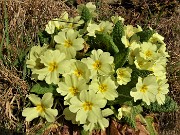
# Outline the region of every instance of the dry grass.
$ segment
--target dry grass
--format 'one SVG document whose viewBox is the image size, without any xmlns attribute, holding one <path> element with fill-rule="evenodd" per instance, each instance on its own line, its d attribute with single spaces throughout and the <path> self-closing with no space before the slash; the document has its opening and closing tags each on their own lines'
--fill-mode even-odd
<svg viewBox="0 0 180 135">
<path fill-rule="evenodd" d="M 61 12 L 66 11 L 72 15 L 72 16 L 76 14 L 74 6 L 68 6 L 61 0 L 8 0 L 0 1 L 0 44 L 3 40 L 3 46 L 1 47 L 0 53 L 2 52 L 4 60 L 0 60 L 0 129 L 1 127 L 18 132 L 30 132 L 32 126 L 24 122 L 24 119 L 21 115 L 22 110 L 26 103 L 26 96 L 31 86 L 28 82 L 30 79 L 28 70 L 25 69 L 24 65 L 26 58 L 22 52 L 27 52 L 31 46 L 38 43 L 37 32 L 43 29 L 48 20 L 59 16 Z M 178 103 L 180 106 L 180 70 L 179 72 L 180 66 L 180 43 L 179 39 L 180 33 L 180 9 L 178 0 L 154 0 L 150 2 L 146 0 L 141 1 L 139 0 L 129 0 L 126 2 L 107 4 L 105 0 L 104 3 L 99 3 L 100 19 L 106 19 L 115 14 L 118 14 L 125 18 L 127 24 L 138 24 L 142 26 L 150 26 L 158 31 L 162 35 L 164 36 L 168 51 L 170 55 L 168 66 L 167 68 L 170 87 L 170 94 Z M 180 121 L 179 123 L 180 115 L 180 111 L 175 113 L 163 114 L 160 118 L 161 133 L 165 135 L 176 135 L 180 134 Z M 5 36 L 5 8 L 7 9 L 8 19 L 8 35 Z M 8 36 L 10 41 L 8 42 L 7 38 Z M 10 56 L 7 55 L 10 51 Z"/>
<path fill-rule="evenodd" d="M 5 30 L 5 22 L 4 24 L 5 16 L 5 8 L 7 9 L 8 17 L 8 24 L 9 43 L 6 42 L 7 34 L 3 41 L 2 51 L 4 59 L 0 61 L 0 103 L 1 111 L 0 122 L 0 126 L 7 129 L 17 131 L 26 132 L 29 130 L 27 124 L 28 123 L 24 123 L 24 119 L 21 115 L 22 110 L 26 103 L 26 96 L 30 88 L 28 82 L 29 78 L 28 73 L 24 66 L 26 57 L 23 53 L 28 51 L 31 46 L 38 43 L 38 39 L 37 37 L 38 31 L 43 29 L 48 20 L 52 19 L 54 17 L 59 17 L 61 13 L 65 10 L 72 14 L 74 13 L 74 9 L 69 7 L 61 1 L 47 0 L 33 1 L 35 0 L 7 0 L 6 5 L 4 0 L 0 2 L 0 27 L 1 31 L 0 32 L 0 39 L 1 43 L 6 31 Z M 10 52 L 10 57 L 8 57 L 8 52 Z M 18 57 L 22 55 L 22 58 Z"/>
</svg>

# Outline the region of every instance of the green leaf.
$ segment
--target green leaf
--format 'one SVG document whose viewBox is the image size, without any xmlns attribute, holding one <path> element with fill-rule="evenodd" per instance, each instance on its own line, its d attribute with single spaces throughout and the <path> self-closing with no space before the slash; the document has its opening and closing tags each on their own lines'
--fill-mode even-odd
<svg viewBox="0 0 180 135">
<path fill-rule="evenodd" d="M 114 101 L 109 101 L 108 103 L 109 105 L 113 105 L 117 104 L 122 105 L 126 102 L 128 101 L 132 101 L 134 99 L 130 96 L 130 92 L 131 88 L 130 86 L 133 84 L 129 84 L 133 82 L 130 82 L 126 85 L 121 85 L 117 88 L 118 96 Z"/>
<path fill-rule="evenodd" d="M 119 87 L 117 89 L 118 94 L 119 94 L 118 98 L 117 98 L 113 101 L 108 102 L 108 104 L 112 105 L 119 104 L 121 105 L 128 101 L 132 101 L 133 99 L 130 95 L 130 93 L 131 89 L 135 87 L 138 81 L 138 78 L 139 76 L 143 78 L 147 76 L 153 72 L 146 70 L 141 70 L 134 68 L 136 67 L 130 66 L 130 69 L 131 67 L 133 71 L 131 75 L 131 81 L 126 84 L 128 85 L 119 85 Z"/>
<path fill-rule="evenodd" d="M 116 69 L 117 71 L 117 69 L 122 67 L 124 65 L 128 58 L 129 53 L 129 49 L 127 48 L 123 50 L 119 50 L 121 51 L 114 55 L 115 71 Z"/>
<path fill-rule="evenodd" d="M 166 94 L 165 103 L 166 104 L 160 105 L 156 102 L 150 104 L 149 106 L 145 104 L 144 105 L 145 108 L 153 112 L 169 112 L 176 111 L 178 109 L 178 105 L 177 104 L 172 98 L 167 95 Z"/>
<path fill-rule="evenodd" d="M 124 33 L 124 28 L 122 23 L 123 22 L 119 20 L 115 25 L 113 29 L 113 30 L 112 34 L 114 43 L 115 43 L 119 50 L 121 50 L 125 49 L 125 45 L 122 43 L 121 39 Z"/>
<path fill-rule="evenodd" d="M 38 32 L 38 36 L 40 44 L 41 45 L 45 44 L 49 44 L 50 42 L 50 38 L 51 36 L 45 31 L 41 31 L 43 32 Z"/>
<path fill-rule="evenodd" d="M 38 135 L 42 135 L 46 130 L 52 123 L 48 122 L 47 123 L 43 123 L 40 129 L 36 131 L 36 134 Z"/>
<path fill-rule="evenodd" d="M 146 30 L 136 33 L 138 37 L 139 36 L 140 37 L 140 41 L 143 42 L 147 42 L 151 37 L 154 33 L 154 31 L 149 29 L 150 30 Z"/>
<path fill-rule="evenodd" d="M 135 106 L 134 105 L 131 109 L 130 113 L 125 113 L 123 119 L 124 120 L 132 127 L 135 128 L 136 126 L 136 116 L 140 114 L 143 110 L 141 106 L 139 105 Z"/>
<path fill-rule="evenodd" d="M 138 115 L 140 119 L 141 123 L 142 123 L 147 126 L 146 127 L 146 128 L 150 135 L 158 135 L 158 134 L 154 126 L 154 118 L 151 116 L 146 116 L 145 119 L 142 115 Z"/>
<path fill-rule="evenodd" d="M 83 6 L 82 10 L 81 17 L 85 22 L 87 22 L 92 19 L 92 15 L 89 10 L 86 6 Z"/>
<path fill-rule="evenodd" d="M 113 55 L 119 52 L 119 50 L 116 45 L 115 45 L 111 36 L 107 34 L 103 33 L 101 34 L 96 34 L 96 37 L 89 37 L 89 38 L 87 42 L 90 46 L 90 47 L 94 49 L 94 48 L 97 49 L 102 49 L 103 51 L 107 51 L 111 53 Z"/>
<path fill-rule="evenodd" d="M 154 121 L 153 117 L 149 116 L 147 116 L 145 117 L 146 123 L 146 127 L 150 134 L 151 135 L 158 135 L 157 130 L 156 132 L 155 128 L 153 124 L 153 119 Z"/>
<path fill-rule="evenodd" d="M 89 131 L 85 131 L 83 128 L 81 131 L 81 135 L 89 135 Z"/>
<path fill-rule="evenodd" d="M 45 82 L 39 82 L 33 86 L 30 91 L 31 92 L 33 92 L 37 94 L 44 94 L 48 92 L 53 93 L 53 95 L 57 95 L 58 94 L 56 90 L 57 86 L 56 86 L 52 84 L 49 85 Z"/>
<path fill-rule="evenodd" d="M 132 79 L 135 79 L 133 78 L 138 79 L 138 77 L 140 77 L 144 78 L 148 76 L 148 75 L 154 73 L 152 71 L 146 70 L 142 70 L 138 69 L 134 66 L 130 66 L 130 67 L 133 71 L 131 75 L 132 77 Z"/>
<path fill-rule="evenodd" d="M 133 71 L 132 70 L 131 77 L 131 81 L 126 84 L 128 85 L 120 85 L 117 90 L 120 91 L 125 90 L 126 92 L 130 92 L 131 89 L 136 86 L 136 84 L 138 81 L 138 77 L 142 77 L 143 78 L 147 76 L 153 72 L 146 70 L 140 70 L 131 66 L 129 66 Z"/>
<path fill-rule="evenodd" d="M 106 104 L 111 105 L 121 105 L 125 104 L 125 103 L 133 100 L 133 98 L 129 95 L 121 94 L 120 93 L 116 99 L 112 101 L 108 101 L 108 103 Z"/>
</svg>

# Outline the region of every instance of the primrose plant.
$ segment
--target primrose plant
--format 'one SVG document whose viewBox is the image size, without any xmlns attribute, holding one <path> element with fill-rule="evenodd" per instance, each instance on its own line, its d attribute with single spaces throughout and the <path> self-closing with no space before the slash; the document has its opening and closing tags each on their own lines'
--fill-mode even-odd
<svg viewBox="0 0 180 135">
<path fill-rule="evenodd" d="M 95 129 L 100 129 L 105 130 L 109 125 L 110 118 L 119 121 L 124 121 L 135 129 L 136 126 L 135 121 L 138 116 L 142 121 L 146 121 L 146 125 L 153 126 L 145 116 L 140 113 L 144 110 L 150 110 L 156 112 L 171 111 L 176 109 L 176 104 L 171 98 L 167 96 L 169 86 L 166 77 L 166 63 L 169 56 L 166 50 L 166 45 L 163 40 L 165 39 L 151 28 L 147 29 L 143 29 L 139 26 L 125 25 L 123 17 L 117 16 L 112 16 L 110 21 L 105 21 L 97 20 L 96 6 L 91 3 L 85 5 L 79 5 L 77 9 L 79 15 L 73 18 L 69 17 L 67 12 L 62 13 L 59 18 L 56 18 L 48 22 L 44 31 L 39 33 L 40 44 L 31 48 L 26 64 L 28 68 L 32 70 L 32 77 L 36 82 L 30 92 L 35 94 L 30 94 L 28 97 L 35 107 L 30 107 L 23 110 L 22 115 L 26 117 L 26 121 L 31 121 L 39 116 L 43 117 L 49 122 L 58 121 L 55 117 L 63 114 L 66 120 L 71 120 L 73 124 L 77 124 L 83 127 L 85 131 L 90 132 Z M 64 107 L 62 111 L 58 108 L 59 104 Z M 151 133 L 156 131 L 148 131 Z M 56 99 L 53 105 L 54 98 Z M 42 99 L 39 98 L 43 95 Z"/>
</svg>

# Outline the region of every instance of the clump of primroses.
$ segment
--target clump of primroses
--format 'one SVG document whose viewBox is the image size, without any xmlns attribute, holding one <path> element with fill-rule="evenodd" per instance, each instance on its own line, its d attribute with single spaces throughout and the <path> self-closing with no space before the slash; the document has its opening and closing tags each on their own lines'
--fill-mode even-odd
<svg viewBox="0 0 180 135">
<path fill-rule="evenodd" d="M 140 42 L 140 38 L 137 33 L 143 31 L 140 26 L 135 27 L 131 25 L 125 25 L 123 17 L 117 16 L 113 16 L 110 21 L 104 21 L 96 22 L 91 19 L 86 23 L 82 16 L 84 7 L 88 10 L 92 18 L 96 17 L 96 6 L 91 3 L 87 3 L 86 5 L 79 5 L 78 10 L 79 15 L 73 18 L 69 17 L 67 12 L 62 13 L 59 18 L 56 18 L 48 22 L 45 29 L 46 33 L 50 35 L 52 42 L 32 47 L 28 56 L 27 67 L 31 69 L 32 73 L 32 79 L 41 81 L 45 81 L 48 85 L 53 84 L 57 86 L 56 90 L 59 95 L 59 99 L 63 97 L 65 107 L 63 113 L 66 120 L 71 120 L 72 123 L 82 125 L 85 130 L 90 132 L 94 129 L 101 129 L 103 130 L 109 126 L 109 117 L 117 113 L 116 117 L 120 120 L 123 116 L 124 112 L 130 112 L 132 107 L 124 107 L 120 105 L 115 112 L 115 108 L 108 104 L 108 102 L 114 101 L 119 98 L 118 87 L 124 85 L 128 85 L 132 80 L 133 67 L 139 70 L 146 70 L 152 72 L 144 78 L 139 76 L 136 85 L 131 89 L 129 94 L 133 98 L 133 102 L 140 100 L 148 105 L 156 101 L 160 105 L 165 104 L 165 95 L 169 92 L 166 76 L 166 64 L 168 55 L 166 51 L 166 44 L 163 42 L 164 38 L 156 32 L 151 37 L 147 42 Z M 121 67 L 116 68 L 113 54 L 101 48 L 96 49 L 91 47 L 92 46 L 88 41 L 89 38 L 95 38 L 100 33 L 111 34 L 115 25 L 119 20 L 123 25 L 124 32 L 121 40 L 124 45 L 124 47 L 129 49 L 129 51 L 126 63 Z M 52 93 L 45 93 L 41 99 L 38 95 L 30 94 L 28 97 L 35 107 L 25 108 L 22 113 L 28 122 L 40 116 L 44 118 L 49 122 L 54 122 L 58 114 L 58 109 L 53 107 L 54 98 Z"/>
</svg>

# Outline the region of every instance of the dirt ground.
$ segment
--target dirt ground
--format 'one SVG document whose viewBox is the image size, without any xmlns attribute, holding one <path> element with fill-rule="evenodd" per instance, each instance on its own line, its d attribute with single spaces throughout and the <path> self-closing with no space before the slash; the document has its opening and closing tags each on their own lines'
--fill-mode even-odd
<svg viewBox="0 0 180 135">
<path fill-rule="evenodd" d="M 22 132 L 28 132 L 27 123 L 24 122 L 21 113 L 25 102 L 26 96 L 30 88 L 31 84 L 27 83 L 30 76 L 29 72 L 25 68 L 25 57 L 23 53 L 28 52 L 30 47 L 38 42 L 37 39 L 37 35 L 38 31 L 44 29 L 45 24 L 51 19 L 59 16 L 63 11 L 67 11 L 72 16 L 77 14 L 75 10 L 76 6 L 79 4 L 93 0 L 67 0 L 65 3 L 65 0 L 0 0 L 0 53 L 7 63 L 3 63 L 3 59 L 0 59 L 0 135 L 2 131 L 10 134 L 9 131 Z M 167 50 L 170 56 L 167 68 L 167 72 L 168 82 L 170 86 L 170 91 L 169 95 L 180 105 L 180 33 L 180 5 L 178 0 L 127 0 L 94 0 L 98 4 L 99 18 L 104 20 L 115 14 L 117 14 L 125 18 L 125 24 L 137 25 L 137 24 L 143 27 L 149 26 L 156 30 L 157 32 L 165 37 L 165 42 L 167 45 Z M 160 134 L 163 135 L 180 135 L 180 111 L 175 112 L 156 114 L 158 115 Z"/>
</svg>

